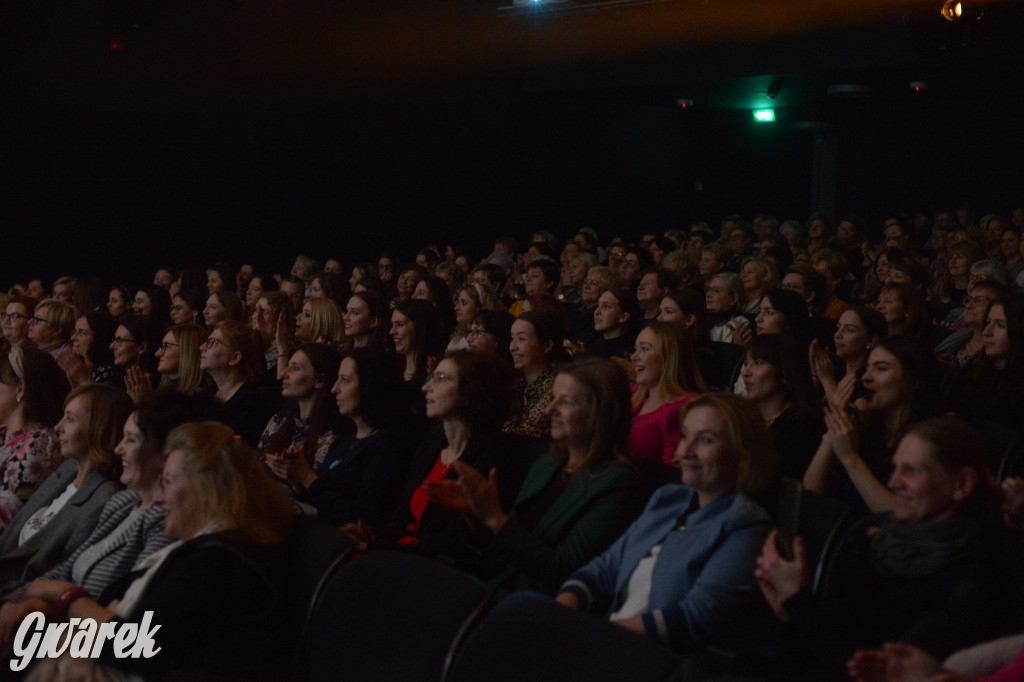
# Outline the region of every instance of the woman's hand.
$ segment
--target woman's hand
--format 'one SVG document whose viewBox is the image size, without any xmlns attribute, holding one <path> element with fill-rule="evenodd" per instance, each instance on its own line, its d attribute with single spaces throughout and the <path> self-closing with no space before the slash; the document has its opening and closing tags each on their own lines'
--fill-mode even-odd
<svg viewBox="0 0 1024 682">
<path fill-rule="evenodd" d="M 583 358 L 587 357 L 587 353 L 584 342 L 580 341 L 575 343 L 567 339 L 563 341 L 563 347 L 571 358 Z"/>
<path fill-rule="evenodd" d="M 578 596 L 571 592 L 561 592 L 556 596 L 555 601 L 560 604 L 572 610 L 579 610 L 581 605 Z"/>
<path fill-rule="evenodd" d="M 138 365 L 133 365 L 126 370 L 125 383 L 127 392 L 133 403 L 138 404 L 143 397 L 153 392 L 152 383 L 147 373 Z"/>
<path fill-rule="evenodd" d="M 1000 484 L 1004 495 L 1002 507 L 1004 514 L 1004 518 L 1006 525 L 1012 528 L 1019 528 L 1024 526 L 1024 479 L 1015 477 L 1006 479 Z"/>
<path fill-rule="evenodd" d="M 38 579 L 30 583 L 27 589 L 26 598 L 35 598 L 52 604 L 56 602 L 64 592 L 75 587 L 75 584 L 67 581 L 47 580 Z"/>
<path fill-rule="evenodd" d="M 264 453 L 265 461 L 267 465 L 275 475 L 291 484 L 298 492 L 302 492 L 318 478 L 303 455 L 300 448 L 294 444 L 280 453 Z"/>
<path fill-rule="evenodd" d="M 371 527 L 363 521 L 360 520 L 353 523 L 345 524 L 339 527 L 340 532 L 346 533 L 353 537 L 357 544 L 357 549 L 361 552 L 365 552 L 367 547 L 375 543 L 375 535 Z"/>
<path fill-rule="evenodd" d="M 789 616 L 783 607 L 783 602 L 809 587 L 809 570 L 807 565 L 806 550 L 802 539 L 798 537 L 794 540 L 794 560 L 786 561 L 779 553 L 776 545 L 778 530 L 773 530 L 766 539 L 762 549 L 762 555 L 756 560 L 757 567 L 754 574 L 759 587 L 778 618 L 783 621 L 788 621 Z"/>
<path fill-rule="evenodd" d="M 848 372 L 837 385 L 832 397 L 829 401 L 830 405 L 837 409 L 846 410 L 850 404 L 851 399 L 856 386 L 857 376 L 852 372 Z"/>
<path fill-rule="evenodd" d="M 643 622 L 642 616 L 636 616 L 628 618 L 608 621 L 615 625 L 623 628 L 631 632 L 642 635 L 646 634 Z"/>
<path fill-rule="evenodd" d="M 826 350 L 820 347 L 818 339 L 812 339 L 809 349 L 809 361 L 812 374 L 820 381 L 825 377 L 833 377 L 833 364 Z"/>
<path fill-rule="evenodd" d="M 81 355 L 75 351 L 71 350 L 60 355 L 57 360 L 58 364 L 66 373 L 68 380 L 72 387 L 77 387 L 92 380 L 93 363 L 85 356 Z"/>
<path fill-rule="evenodd" d="M 921 649 L 902 643 L 889 643 L 884 645 L 882 650 L 870 651 L 857 651 L 847 664 L 851 677 L 860 682 L 932 682 L 962 680 L 967 679 L 943 669 L 940 663 Z"/>
<path fill-rule="evenodd" d="M 290 358 L 291 352 L 290 346 L 291 344 L 291 336 L 288 329 L 284 314 L 280 311 L 277 315 L 275 325 L 275 338 L 277 345 L 279 357 Z"/>
<path fill-rule="evenodd" d="M 19 627 L 24 618 L 33 612 L 40 611 L 46 614 L 50 609 L 51 603 L 41 599 L 27 597 L 20 602 L 5 602 L 0 609 L 0 646 L 14 641 Z"/>
<path fill-rule="evenodd" d="M 735 322 L 736 317 L 725 325 L 731 331 L 732 343 L 745 348 L 749 346 L 753 338 L 753 332 L 749 324 Z"/>
<path fill-rule="evenodd" d="M 452 504 L 448 508 L 469 513 L 494 533 L 498 533 L 508 520 L 501 508 L 497 482 L 497 469 L 491 469 L 488 478 L 484 477 L 471 466 L 457 460 L 453 466 L 459 478 L 455 481 L 429 482 L 425 488 L 427 493 L 441 505 Z M 454 485 L 436 485 L 437 483 Z"/>
<path fill-rule="evenodd" d="M 858 442 L 858 435 L 854 423 L 847 410 L 827 407 L 824 413 L 828 436 L 832 444 L 835 454 L 842 464 L 847 467 L 859 459 Z"/>
<path fill-rule="evenodd" d="M 630 382 L 636 381 L 636 372 L 631 359 L 631 354 L 627 352 L 623 357 L 612 356 L 610 359 L 625 371 Z"/>
</svg>

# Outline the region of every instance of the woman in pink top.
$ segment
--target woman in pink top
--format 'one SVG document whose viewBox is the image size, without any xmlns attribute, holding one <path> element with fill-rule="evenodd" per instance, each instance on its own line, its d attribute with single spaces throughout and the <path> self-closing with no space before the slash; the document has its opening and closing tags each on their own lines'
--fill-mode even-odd
<svg viewBox="0 0 1024 682">
<path fill-rule="evenodd" d="M 654 322 L 642 330 L 636 340 L 635 351 L 631 358 L 636 375 L 632 399 L 633 422 L 629 441 L 631 454 L 639 459 L 672 466 L 674 453 L 681 436 L 678 415 L 680 407 L 706 389 L 695 364 L 693 350 L 683 325 L 667 322 Z"/>
</svg>

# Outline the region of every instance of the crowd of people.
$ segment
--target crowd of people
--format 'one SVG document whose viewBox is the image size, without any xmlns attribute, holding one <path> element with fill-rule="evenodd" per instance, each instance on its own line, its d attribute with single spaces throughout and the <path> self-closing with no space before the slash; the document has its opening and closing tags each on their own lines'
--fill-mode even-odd
<svg viewBox="0 0 1024 682">
<path fill-rule="evenodd" d="M 526 245 L 504 236 L 476 255 L 460 244 L 426 245 L 406 262 L 385 251 L 372 263 L 298 256 L 287 275 L 227 264 L 155 270 L 151 283 L 106 286 L 89 273 L 13 286 L 0 299 L 0 643 L 10 642 L 29 614 L 137 623 L 147 609 L 161 617 L 163 658 L 92 661 L 120 674 L 166 675 L 171 669 L 250 679 L 274 674 L 275 581 L 288 580 L 279 550 L 297 516 L 317 517 L 354 538 L 363 552 L 386 548 L 436 557 L 496 589 L 535 591 L 686 654 L 710 648 L 771 655 L 777 672 L 819 680 L 845 671 L 862 680 L 929 679 L 920 675 L 1005 679 L 1024 664 L 1019 640 L 989 656 L 949 656 L 968 646 L 1024 631 L 1024 584 L 1014 563 L 1024 520 L 1024 292 L 1024 209 L 979 217 L 962 209 L 885 220 L 877 236 L 855 217 L 782 222 L 766 214 L 600 241 L 589 227 L 562 241 L 538 231 Z M 801 540 L 776 531 L 783 489 L 795 485 L 845 508 L 848 524 L 830 555 L 829 590 L 816 589 L 818 562 Z M 37 665 L 37 679 L 54 679 L 85 663 L 62 659 Z"/>
</svg>

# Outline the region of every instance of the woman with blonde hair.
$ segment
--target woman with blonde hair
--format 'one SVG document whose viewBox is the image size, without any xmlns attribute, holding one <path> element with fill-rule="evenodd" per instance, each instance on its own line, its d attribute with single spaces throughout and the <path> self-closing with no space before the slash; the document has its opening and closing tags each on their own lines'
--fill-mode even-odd
<svg viewBox="0 0 1024 682">
<path fill-rule="evenodd" d="M 138 568 L 139 576 L 105 607 L 88 596 L 83 589 L 64 581 L 38 581 L 31 586 L 27 596 L 47 602 L 63 616 L 92 619 L 97 622 L 140 623 L 148 611 L 156 614 L 160 628 L 156 638 L 163 654 L 148 658 L 102 659 L 103 664 L 150 678 L 210 678 L 276 679 L 281 671 L 275 660 L 280 651 L 276 564 L 280 559 L 276 546 L 283 541 L 293 517 L 289 503 L 250 448 L 225 425 L 207 422 L 185 424 L 174 429 L 167 438 L 163 485 L 155 500 L 164 507 L 167 535 L 178 540 L 148 557 Z M 95 664 L 94 660 L 66 658 L 48 661 L 35 671 L 38 679 L 52 679 L 60 675 L 52 669 Z"/>
<path fill-rule="evenodd" d="M 751 617 L 759 600 L 753 574 L 755 561 L 772 524 L 769 515 L 752 498 L 770 484 L 775 460 L 769 430 L 755 404 L 741 397 L 724 394 L 704 394 L 687 403 L 680 409 L 681 439 L 674 455 L 683 483 L 663 486 L 653 495 L 643 513 L 608 550 L 571 575 L 561 588 L 556 600 L 567 607 L 600 614 L 625 629 L 663 641 L 678 650 L 691 650 L 737 638 L 741 627 L 752 625 L 757 619 Z"/>
<path fill-rule="evenodd" d="M 100 384 L 86 384 L 71 391 L 64 402 L 63 417 L 54 430 L 66 461 L 46 479 L 19 510 L 0 537 L 0 586 L 14 580 L 32 580 L 50 569 L 69 555 L 88 538 L 104 506 L 117 489 L 116 480 L 119 474 L 119 461 L 114 452 L 126 420 L 132 409 L 131 401 L 123 390 Z"/>
<path fill-rule="evenodd" d="M 498 308 L 493 292 L 489 287 L 473 282 L 467 282 L 457 292 L 454 303 L 456 327 L 447 346 L 447 352 L 468 349 L 469 345 L 467 337 L 471 323 L 478 312 L 482 310 L 497 310 Z"/>
<path fill-rule="evenodd" d="M 206 378 L 200 366 L 201 349 L 208 337 L 208 332 L 197 325 L 186 324 L 172 326 L 166 333 L 156 353 L 159 363 L 157 369 L 161 374 L 160 388 L 169 387 L 186 394 L 204 385 Z"/>
<path fill-rule="evenodd" d="M 75 324 L 78 317 L 78 311 L 73 305 L 56 299 L 45 299 L 36 306 L 34 312 L 29 321 L 28 330 L 28 340 L 51 355 L 54 359 L 58 359 L 71 349 L 71 340 L 75 330 Z"/>
<path fill-rule="evenodd" d="M 681 325 L 670 322 L 654 322 L 643 329 L 638 336 L 631 361 L 636 374 L 632 390 L 633 425 L 630 434 L 630 452 L 635 457 L 672 466 L 680 436 L 678 414 L 681 407 L 706 389 L 696 367 L 693 350 L 686 332 Z"/>
</svg>

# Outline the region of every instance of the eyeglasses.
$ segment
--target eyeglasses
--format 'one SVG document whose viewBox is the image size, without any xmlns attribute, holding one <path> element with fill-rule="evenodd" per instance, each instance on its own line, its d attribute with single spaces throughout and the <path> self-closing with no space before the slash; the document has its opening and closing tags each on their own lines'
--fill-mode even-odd
<svg viewBox="0 0 1024 682">
<path fill-rule="evenodd" d="M 435 385 L 455 381 L 455 378 L 443 373 L 435 372 L 427 378 L 424 385 Z"/>
<path fill-rule="evenodd" d="M 203 345 L 207 349 L 212 349 L 219 345 L 227 345 L 220 340 L 211 336 Z"/>
<path fill-rule="evenodd" d="M 132 344 L 137 343 L 137 341 L 133 339 L 129 338 L 115 336 L 113 339 L 113 343 L 117 345 L 122 345 L 131 343 Z"/>
<path fill-rule="evenodd" d="M 35 315 L 30 318 L 30 322 L 33 323 L 41 323 L 48 324 L 48 320 L 47 320 L 36 315 Z"/>
<path fill-rule="evenodd" d="M 12 313 L 0 312 L 0 321 L 5 320 L 10 320 L 16 322 L 22 319 L 28 319 L 29 316 L 18 313 Z"/>
<path fill-rule="evenodd" d="M 473 336 L 473 337 L 490 334 L 490 332 L 478 327 L 471 327 L 467 332 L 466 336 L 468 337 Z"/>
<path fill-rule="evenodd" d="M 160 350 L 164 352 L 168 351 L 172 347 L 179 347 L 179 343 L 162 342 L 160 346 Z"/>
</svg>

